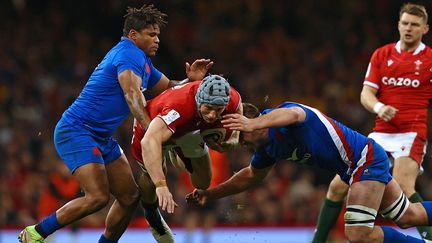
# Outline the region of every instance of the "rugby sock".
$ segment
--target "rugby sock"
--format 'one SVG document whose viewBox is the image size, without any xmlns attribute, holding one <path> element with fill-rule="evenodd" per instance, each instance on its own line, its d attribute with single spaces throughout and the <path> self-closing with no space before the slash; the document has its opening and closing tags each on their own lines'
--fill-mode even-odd
<svg viewBox="0 0 432 243">
<path fill-rule="evenodd" d="M 166 232 L 162 222 L 162 217 L 159 211 L 158 206 L 158 200 L 156 200 L 156 202 L 149 204 L 146 203 L 141 200 L 141 203 L 144 209 L 144 215 L 150 226 L 157 231 L 160 235 L 164 235 Z"/>
<path fill-rule="evenodd" d="M 417 227 L 417 230 L 423 239 L 432 240 L 432 227 L 420 226 Z M 416 192 L 409 197 L 410 202 L 416 203 L 417 202 L 423 202 L 423 200 L 419 193 L 417 192 Z M 432 211 L 428 211 L 427 206 L 424 206 L 426 205 L 422 203 L 425 208 L 427 212 L 429 217 L 432 216 L 432 214 L 429 213 Z M 428 205 L 430 205 L 429 203 Z M 430 220 L 429 221 L 430 223 Z"/>
<path fill-rule="evenodd" d="M 334 202 L 326 198 L 320 210 L 320 214 L 319 214 L 317 226 L 312 243 L 319 243 L 326 242 L 329 233 L 331 229 L 334 225 L 335 224 L 340 213 L 343 205 L 343 202 Z"/>
<path fill-rule="evenodd" d="M 43 220 L 38 224 L 35 226 L 35 230 L 44 238 L 46 238 L 54 232 L 59 229 L 63 227 L 57 220 L 56 216 L 56 212 L 55 212 Z"/>
<path fill-rule="evenodd" d="M 386 226 L 381 226 L 382 231 L 383 229 L 384 237 L 384 242 L 382 243 L 396 243 L 394 242 L 401 243 L 424 243 L 424 241 L 402 233 L 390 227 Z"/>
<path fill-rule="evenodd" d="M 117 243 L 117 241 L 112 240 L 105 238 L 106 237 L 102 234 L 98 242 L 99 243 Z"/>
</svg>

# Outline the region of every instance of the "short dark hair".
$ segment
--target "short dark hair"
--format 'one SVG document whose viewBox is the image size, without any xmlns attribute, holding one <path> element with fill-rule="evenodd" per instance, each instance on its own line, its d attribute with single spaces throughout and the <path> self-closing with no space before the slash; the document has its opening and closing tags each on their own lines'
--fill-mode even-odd
<svg viewBox="0 0 432 243">
<path fill-rule="evenodd" d="M 258 108 L 252 104 L 248 103 L 242 103 L 243 107 L 243 113 L 245 117 L 250 118 L 255 118 L 259 116 L 261 114 Z"/>
<path fill-rule="evenodd" d="M 408 14 L 417 16 L 423 18 L 424 22 L 427 23 L 428 21 L 428 15 L 426 9 L 423 5 L 410 3 L 405 3 L 401 8 L 400 10 L 399 17 L 401 17 L 403 13 L 407 13 Z"/>
<path fill-rule="evenodd" d="M 127 7 L 127 13 L 128 14 L 124 15 L 125 20 L 123 30 L 123 36 L 127 36 L 131 29 L 135 30 L 140 31 L 150 25 L 157 25 L 161 28 L 167 24 L 167 19 L 166 21 L 167 14 L 161 12 L 156 8 L 155 8 L 153 4 L 144 4 L 141 8 L 137 8 Z"/>
</svg>

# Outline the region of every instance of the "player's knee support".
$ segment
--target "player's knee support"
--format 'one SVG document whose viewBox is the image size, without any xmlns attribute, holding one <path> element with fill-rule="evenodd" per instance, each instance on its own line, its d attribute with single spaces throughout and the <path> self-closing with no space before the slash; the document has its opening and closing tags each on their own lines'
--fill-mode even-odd
<svg viewBox="0 0 432 243">
<path fill-rule="evenodd" d="M 375 217 L 376 219 L 377 212 L 375 209 L 371 208 L 361 205 L 350 205 L 346 207 L 346 212 L 344 216 L 345 222 L 345 226 L 363 226 L 370 227 L 370 228 L 374 227 Z"/>
<path fill-rule="evenodd" d="M 406 211 L 409 207 L 410 203 L 408 199 L 404 194 L 402 191 L 401 193 L 397 200 L 396 200 L 388 207 L 380 212 L 380 213 L 383 217 L 387 219 L 391 219 L 393 221 L 398 222 L 402 217 L 405 213 Z"/>
</svg>

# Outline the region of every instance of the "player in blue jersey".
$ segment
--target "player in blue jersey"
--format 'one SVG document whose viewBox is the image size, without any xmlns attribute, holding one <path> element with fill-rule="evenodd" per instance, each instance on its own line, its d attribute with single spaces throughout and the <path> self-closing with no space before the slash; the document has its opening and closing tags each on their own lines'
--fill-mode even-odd
<svg viewBox="0 0 432 243">
<path fill-rule="evenodd" d="M 111 49 L 94 71 L 77 99 L 63 114 L 55 129 L 54 140 L 57 151 L 79 183 L 85 195 L 71 201 L 46 218 L 36 225 L 26 227 L 18 236 L 20 242 L 43 242 L 46 237 L 57 230 L 105 207 L 109 201 L 111 192 L 116 199 L 107 216 L 106 223 L 106 229 L 99 242 L 117 242 L 127 227 L 138 201 L 138 190 L 129 164 L 121 148 L 112 136 L 121 123 L 132 113 L 142 127 L 147 128 L 150 120 L 145 108 L 146 101 L 142 91 L 149 89 L 152 93 L 157 94 L 179 82 L 170 80 L 153 66 L 150 57 L 155 56 L 159 46 L 159 40 L 160 28 L 167 24 L 166 19 L 167 15 L 161 12 L 152 5 L 144 5 L 140 8 L 127 8 L 123 30 L 123 36 L 118 44 Z M 186 64 L 186 73 L 189 80 L 199 80 L 203 78 L 213 63 L 207 59 L 201 59 L 195 61 L 192 65 Z"/>
<path fill-rule="evenodd" d="M 391 176 L 389 172 L 389 161 L 384 149 L 373 140 L 362 135 L 327 116 L 315 109 L 301 104 L 287 102 L 274 109 L 264 110 L 262 115 L 257 108 L 250 104 L 243 104 L 244 116 L 233 114 L 226 115 L 223 122 L 226 127 L 240 131 L 240 142 L 244 145 L 255 150 L 249 166 L 241 170 L 225 182 L 211 189 L 205 190 L 196 190 L 186 196 L 187 201 L 203 204 L 210 200 L 217 199 L 243 191 L 263 180 L 275 163 L 285 160 L 312 165 L 338 173 L 345 182 L 350 185 L 347 202 L 347 210 L 345 214 L 345 232 L 349 242 L 425 242 L 403 234 L 389 227 L 373 225 L 378 212 L 398 225 L 403 228 L 419 225 L 431 225 L 432 202 L 410 203 L 395 180 Z"/>
</svg>

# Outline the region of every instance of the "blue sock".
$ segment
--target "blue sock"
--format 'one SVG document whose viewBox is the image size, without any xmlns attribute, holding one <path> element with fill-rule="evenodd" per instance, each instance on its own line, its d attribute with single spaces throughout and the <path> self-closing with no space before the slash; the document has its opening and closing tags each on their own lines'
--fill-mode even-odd
<svg viewBox="0 0 432 243">
<path fill-rule="evenodd" d="M 98 242 L 99 243 L 117 243 L 117 241 L 112 240 L 105 238 L 106 237 L 102 234 Z"/>
<path fill-rule="evenodd" d="M 381 226 L 382 229 L 384 233 L 384 243 L 396 243 L 394 242 L 403 243 L 424 243 L 424 241 L 404 234 L 390 227 L 386 226 Z"/>
<path fill-rule="evenodd" d="M 38 233 L 43 237 L 45 238 L 50 235 L 57 230 L 63 227 L 57 220 L 56 216 L 56 212 L 55 212 L 49 216 L 42 221 L 38 224 L 37 224 L 35 228 Z"/>
<path fill-rule="evenodd" d="M 425 209 L 428 216 L 428 225 L 431 225 L 432 209 L 432 201 L 425 201 L 421 202 L 421 203 Z"/>
</svg>

